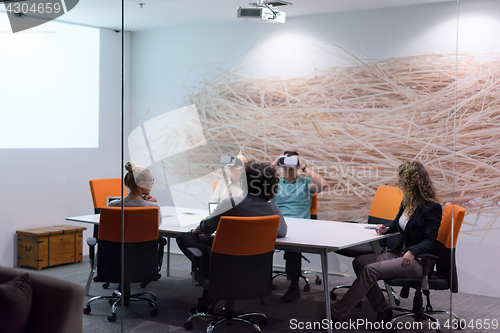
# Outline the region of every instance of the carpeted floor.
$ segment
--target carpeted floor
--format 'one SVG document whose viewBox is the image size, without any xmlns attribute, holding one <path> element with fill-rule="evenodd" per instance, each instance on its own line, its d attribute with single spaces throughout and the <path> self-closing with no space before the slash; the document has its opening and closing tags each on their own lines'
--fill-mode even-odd
<svg viewBox="0 0 500 333">
<path fill-rule="evenodd" d="M 107 316 L 111 311 L 107 301 L 94 302 L 91 307 L 91 314 L 82 316 L 84 332 L 121 332 L 123 327 L 123 332 L 145 332 L 149 333 L 162 332 L 185 332 L 183 325 L 188 316 L 188 311 L 196 302 L 201 293 L 201 288 L 191 285 L 190 263 L 183 255 L 171 255 L 170 277 L 166 277 L 165 264 L 162 273 L 162 279 L 149 284 L 145 289 L 154 292 L 157 296 L 160 309 L 157 317 L 150 317 L 150 306 L 145 302 L 133 302 L 118 313 L 118 320 L 113 323 L 108 322 Z M 264 299 L 265 305 L 258 300 L 236 302 L 236 311 L 261 311 L 266 313 L 268 325 L 263 329 L 263 333 L 294 332 L 308 332 L 309 330 L 299 328 L 319 319 L 324 315 L 323 285 L 314 285 L 314 276 L 310 275 L 312 283 L 310 292 L 301 292 L 301 299 L 291 303 L 280 303 L 280 297 L 288 288 L 288 281 L 283 277 L 276 279 L 277 290 Z M 497 298 L 458 293 L 453 295 L 453 311 L 470 324 L 471 320 L 475 321 L 487 319 L 500 321 L 500 302 Z M 84 286 L 90 269 L 88 257 L 84 257 L 84 262 L 80 264 L 71 264 L 43 269 L 41 273 L 52 275 L 78 283 Z M 352 325 L 364 320 L 375 320 L 375 315 L 367 301 L 363 300 L 361 308 L 356 308 L 350 316 Z M 433 308 L 450 310 L 450 292 L 432 292 L 431 297 Z M 232 326 L 220 325 L 215 328 L 214 332 L 253 332 L 251 325 L 235 322 Z M 90 295 L 110 295 L 116 286 L 112 284 L 106 291 L 100 283 L 93 283 L 90 291 Z M 354 279 L 330 275 L 329 282 L 331 287 L 340 284 L 350 284 Z M 434 332 L 425 321 L 420 329 L 413 326 L 399 332 Z M 207 323 L 196 319 L 192 332 L 205 332 Z M 358 327 L 343 329 L 338 332 L 368 332 L 363 324 Z M 477 329 L 466 328 L 460 332 L 496 332 L 500 329 Z M 410 297 L 402 300 L 401 307 L 411 308 L 413 295 L 411 292 Z M 442 315 L 437 317 L 443 325 L 449 317 Z M 132 285 L 132 292 L 141 290 L 140 285 Z M 216 306 L 216 310 L 221 310 L 222 302 Z M 444 332 L 451 331 L 442 327 Z M 340 298 L 344 291 L 339 291 Z"/>
</svg>

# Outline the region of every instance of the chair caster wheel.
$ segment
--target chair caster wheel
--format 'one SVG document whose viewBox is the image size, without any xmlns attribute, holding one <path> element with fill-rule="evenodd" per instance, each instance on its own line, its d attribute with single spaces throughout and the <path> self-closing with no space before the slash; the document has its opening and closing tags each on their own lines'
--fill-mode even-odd
<svg viewBox="0 0 500 333">
<path fill-rule="evenodd" d="M 150 314 L 152 317 L 156 317 L 158 314 L 158 309 L 154 308 L 156 309 L 151 310 Z"/>
<path fill-rule="evenodd" d="M 193 329 L 193 323 L 190 321 L 188 321 L 184 323 L 184 326 L 185 330 L 189 330 Z"/>
<path fill-rule="evenodd" d="M 333 289 L 330 293 L 330 299 L 332 300 L 336 300 L 337 296 L 334 292 Z"/>
<path fill-rule="evenodd" d="M 398 307 L 399 306 L 401 302 L 400 299 L 395 299 L 395 303 Z M 431 309 L 430 311 L 432 311 Z"/>
<path fill-rule="evenodd" d="M 322 283 L 322 279 L 318 277 L 317 277 L 315 281 L 316 286 L 317 285 L 321 285 Z"/>
<path fill-rule="evenodd" d="M 310 285 L 305 285 L 304 288 L 304 292 L 309 292 L 311 289 Z"/>
<path fill-rule="evenodd" d="M 115 322 L 117 318 L 116 314 L 114 313 L 110 314 L 109 314 L 107 318 L 109 322 Z"/>
<path fill-rule="evenodd" d="M 88 306 L 84 306 L 83 311 L 84 314 L 90 314 L 91 310 L 90 305 L 86 305 Z"/>
<path fill-rule="evenodd" d="M 272 285 L 272 290 L 276 290 L 277 288 L 277 286 L 273 284 Z"/>
<path fill-rule="evenodd" d="M 108 283 L 104 283 L 102 286 L 103 289 L 108 289 L 108 288 L 110 284 Z"/>
<path fill-rule="evenodd" d="M 265 318 L 263 319 L 262 319 L 258 321 L 258 325 L 262 328 L 267 326 L 267 319 Z"/>
<path fill-rule="evenodd" d="M 93 280 L 93 282 L 99 282 L 97 279 L 97 277 L 94 277 Z"/>
</svg>

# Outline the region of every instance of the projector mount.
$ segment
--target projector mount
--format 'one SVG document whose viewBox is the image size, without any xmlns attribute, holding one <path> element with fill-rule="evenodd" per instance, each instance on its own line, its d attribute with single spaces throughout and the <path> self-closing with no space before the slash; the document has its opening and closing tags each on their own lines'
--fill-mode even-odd
<svg viewBox="0 0 500 333">
<path fill-rule="evenodd" d="M 267 7 L 273 14 L 273 19 L 277 19 L 276 18 L 278 14 L 272 7 L 275 6 L 281 6 L 292 5 L 292 3 L 284 1 L 268 0 L 257 0 L 257 2 L 255 3 L 248 3 L 256 7 Z"/>
</svg>

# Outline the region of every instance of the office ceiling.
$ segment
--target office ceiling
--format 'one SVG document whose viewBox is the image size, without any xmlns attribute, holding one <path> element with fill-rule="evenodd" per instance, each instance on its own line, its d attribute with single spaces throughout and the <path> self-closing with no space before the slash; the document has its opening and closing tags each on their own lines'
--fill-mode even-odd
<svg viewBox="0 0 500 333">
<path fill-rule="evenodd" d="M 253 0 L 125 0 L 125 31 L 138 31 L 213 23 L 237 21 L 236 14 L 238 6 L 247 6 Z M 287 0 L 294 4 L 290 6 L 279 7 L 279 9 L 286 12 L 287 18 L 305 15 L 373 9 L 452 1 L 457 0 Z M 80 0 L 78 4 L 73 10 L 61 17 L 61 21 L 83 24 L 91 26 L 121 30 L 121 0 Z M 144 3 L 142 9 L 139 3 Z"/>
</svg>

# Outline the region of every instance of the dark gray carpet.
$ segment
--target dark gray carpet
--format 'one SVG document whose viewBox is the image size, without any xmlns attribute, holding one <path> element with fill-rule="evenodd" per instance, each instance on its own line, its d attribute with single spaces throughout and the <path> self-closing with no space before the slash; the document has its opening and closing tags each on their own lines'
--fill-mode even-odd
<svg viewBox="0 0 500 333">
<path fill-rule="evenodd" d="M 82 316 L 84 332 L 121 332 L 123 318 L 123 332 L 184 332 L 183 323 L 188 317 L 187 313 L 201 294 L 201 288 L 191 285 L 190 263 L 184 256 L 172 254 L 171 259 L 170 277 L 166 277 L 165 264 L 162 273 L 162 279 L 149 284 L 145 289 L 153 292 L 157 295 L 160 309 L 157 317 L 150 317 L 150 308 L 147 302 L 133 302 L 124 309 L 124 315 L 119 309 L 117 322 L 109 323 L 106 316 L 111 312 L 107 301 L 99 301 L 92 304 L 91 314 Z M 263 311 L 268 317 L 268 325 L 262 330 L 267 333 L 290 332 L 306 332 L 310 330 L 298 330 L 298 324 L 319 320 L 324 314 L 323 286 L 314 285 L 314 275 L 310 275 L 312 291 L 308 292 L 301 292 L 301 299 L 291 303 L 280 303 L 280 297 L 288 288 L 288 281 L 283 277 L 276 279 L 277 291 L 264 299 L 265 305 L 258 300 L 236 302 L 236 311 Z M 496 319 L 500 321 L 500 302 L 498 298 L 479 296 L 461 293 L 453 294 L 453 311 L 468 323 L 472 320 Z M 43 269 L 41 273 L 52 275 L 78 283 L 84 286 L 90 269 L 88 257 L 84 257 L 84 262 L 80 264 L 71 264 Z M 431 297 L 433 308 L 450 310 L 450 292 L 432 292 Z M 355 322 L 359 319 L 375 320 L 375 314 L 365 299 L 361 308 L 356 308 L 351 315 L 351 321 Z M 235 322 L 232 326 L 221 325 L 216 327 L 214 332 L 254 332 L 250 325 Z M 90 291 L 91 295 L 110 295 L 117 285 L 113 284 L 106 290 L 102 288 L 101 283 L 93 283 Z M 352 282 L 352 278 L 330 276 L 329 281 L 330 286 Z M 196 319 L 192 332 L 204 332 L 207 323 Z M 428 328 L 428 322 L 423 322 L 423 329 L 404 329 L 399 332 L 436 332 Z M 496 332 L 500 330 L 466 328 L 463 332 Z M 411 292 L 409 299 L 402 299 L 402 307 L 411 308 L 413 295 Z M 339 332 L 369 332 L 365 329 L 344 329 Z M 132 292 L 138 292 L 142 290 L 138 284 L 132 286 Z M 449 317 L 441 315 L 438 320 L 443 324 Z M 221 310 L 222 302 L 216 306 L 216 310 Z M 345 292 L 339 291 L 339 298 Z M 444 333 L 451 330 L 443 329 Z"/>
</svg>

